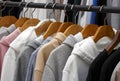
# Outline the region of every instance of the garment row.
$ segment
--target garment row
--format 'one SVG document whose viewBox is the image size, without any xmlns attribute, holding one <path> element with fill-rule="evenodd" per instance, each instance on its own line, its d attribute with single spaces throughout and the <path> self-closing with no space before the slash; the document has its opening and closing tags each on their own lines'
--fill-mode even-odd
<svg viewBox="0 0 120 81">
<path fill-rule="evenodd" d="M 0 28 L 0 58 L 0 63 L 1 81 L 94 81 L 98 80 L 103 81 L 115 81 L 117 76 L 117 79 L 119 79 L 119 63 L 118 65 L 119 59 L 119 45 L 113 51 L 110 55 L 108 55 L 106 50 L 104 49 L 111 43 L 112 39 L 108 36 L 101 37 L 96 43 L 94 39 L 94 34 L 91 36 L 86 36 L 87 33 L 80 32 L 76 30 L 79 33 L 71 35 L 67 33 L 64 33 L 58 32 L 45 38 L 43 34 L 42 34 L 38 36 L 35 30 L 40 26 L 42 26 L 44 22 L 49 21 L 49 19 L 44 19 L 46 20 L 42 20 L 35 26 L 31 26 L 26 29 L 23 31 L 21 31 L 21 28 L 18 28 L 13 24 L 8 27 L 9 28 L 3 27 Z M 94 28 L 99 31 L 101 27 L 103 27 L 113 30 L 112 27 L 108 26 L 102 26 L 97 29 L 97 25 L 89 25 L 89 29 L 92 29 L 88 31 L 89 32 L 93 32 Z M 55 22 L 55 19 L 51 19 L 52 22 Z M 114 35 L 114 31 L 110 31 L 113 32 L 113 37 Z M 86 27 L 82 29 L 85 30 Z M 55 30 L 54 28 L 52 31 Z M 77 26 L 80 27 L 82 26 Z"/>
</svg>

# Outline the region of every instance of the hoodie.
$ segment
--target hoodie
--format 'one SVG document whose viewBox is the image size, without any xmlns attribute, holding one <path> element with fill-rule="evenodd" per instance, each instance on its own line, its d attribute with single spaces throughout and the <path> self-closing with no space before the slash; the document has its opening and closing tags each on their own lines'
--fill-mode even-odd
<svg viewBox="0 0 120 81">
<path fill-rule="evenodd" d="M 80 42 L 75 44 L 74 48 L 66 63 L 66 64 L 63 70 L 62 81 L 85 81 L 87 76 L 89 67 L 92 62 L 99 53 L 103 51 L 106 46 L 108 46 L 109 43 L 110 45 L 111 40 L 107 37 L 105 37 L 101 38 L 96 44 L 94 41 L 92 38 L 93 37 L 89 37 Z"/>
</svg>

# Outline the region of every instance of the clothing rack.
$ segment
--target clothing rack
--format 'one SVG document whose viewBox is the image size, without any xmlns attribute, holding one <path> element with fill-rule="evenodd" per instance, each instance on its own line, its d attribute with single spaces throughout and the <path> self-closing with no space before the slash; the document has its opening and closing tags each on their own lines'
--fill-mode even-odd
<svg viewBox="0 0 120 81">
<path fill-rule="evenodd" d="M 91 6 L 93 5 L 87 6 L 73 5 L 67 4 L 66 6 L 66 4 L 52 3 L 47 3 L 49 4 L 45 3 L 37 3 L 29 2 L 31 3 L 23 2 L 18 2 L 4 1 L 0 1 L 0 5 L 2 6 L 15 7 L 23 7 L 32 8 L 36 8 L 51 9 L 55 9 L 66 10 L 81 11 L 91 11 L 95 12 L 108 13 L 120 13 L 120 7 L 114 7 L 100 6 Z"/>
</svg>

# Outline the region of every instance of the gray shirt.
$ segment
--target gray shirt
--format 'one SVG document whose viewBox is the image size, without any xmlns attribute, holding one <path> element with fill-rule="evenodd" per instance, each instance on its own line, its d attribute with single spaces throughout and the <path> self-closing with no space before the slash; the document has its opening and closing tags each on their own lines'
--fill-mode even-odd
<svg viewBox="0 0 120 81">
<path fill-rule="evenodd" d="M 62 44 L 52 51 L 47 61 L 43 74 L 42 81 L 61 81 L 62 79 L 62 70 L 63 70 L 68 58 L 70 55 L 73 49 L 74 45 L 78 42 L 76 38 L 72 35 L 71 35 L 69 36 L 68 36 L 64 42 Z M 82 36 L 81 39 L 82 41 Z"/>
<path fill-rule="evenodd" d="M 47 43 L 53 38 L 51 37 L 49 37 L 44 41 L 43 42 L 32 54 L 30 58 L 29 63 L 27 69 L 26 77 L 25 81 L 33 81 L 33 77 L 34 69 L 35 66 L 37 53 L 42 46 Z"/>
<path fill-rule="evenodd" d="M 2 28 L 0 32 L 0 39 L 4 36 L 6 36 L 13 32 L 16 28 L 14 24 L 11 25 L 7 28 L 2 27 Z"/>
<path fill-rule="evenodd" d="M 43 38 L 42 35 L 37 39 L 39 40 L 35 40 L 28 43 L 21 51 L 17 59 L 16 60 L 16 66 L 17 64 L 15 71 L 15 76 L 14 74 L 15 78 L 14 76 L 14 81 L 25 81 L 26 74 L 27 70 L 27 68 L 29 61 L 31 55 L 34 50 L 36 50 L 36 48 L 38 48 L 41 44 L 43 42 Z"/>
</svg>

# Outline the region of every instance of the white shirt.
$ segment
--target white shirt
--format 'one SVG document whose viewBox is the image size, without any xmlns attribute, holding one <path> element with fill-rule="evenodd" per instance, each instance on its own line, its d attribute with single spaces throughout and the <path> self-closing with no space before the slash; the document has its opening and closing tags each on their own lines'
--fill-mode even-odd
<svg viewBox="0 0 120 81">
<path fill-rule="evenodd" d="M 102 51 L 103 51 L 104 48 L 109 44 L 110 44 L 111 40 L 107 37 L 104 37 L 101 39 L 96 43 L 93 41 L 92 37 L 89 37 L 80 42 L 75 44 L 74 48 L 71 55 L 69 57 L 64 68 L 63 72 L 62 81 L 85 81 L 87 76 L 88 70 L 91 63 L 98 54 Z"/>
<path fill-rule="evenodd" d="M 4 57 L 4 59 L 2 69 L 1 77 L 1 81 L 13 81 L 15 72 L 16 62 L 15 64 L 16 60 L 16 59 L 22 48 L 29 42 L 37 38 L 37 36 L 35 30 L 37 28 L 43 23 L 46 21 L 50 20 L 48 19 L 46 19 L 44 20 L 37 24 L 39 25 L 31 27 L 30 27 L 23 31 L 10 45 L 10 47 Z"/>
</svg>

